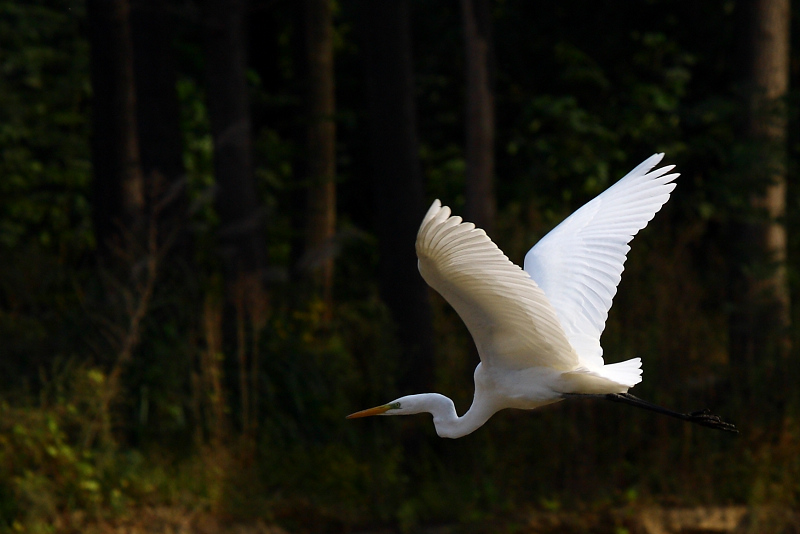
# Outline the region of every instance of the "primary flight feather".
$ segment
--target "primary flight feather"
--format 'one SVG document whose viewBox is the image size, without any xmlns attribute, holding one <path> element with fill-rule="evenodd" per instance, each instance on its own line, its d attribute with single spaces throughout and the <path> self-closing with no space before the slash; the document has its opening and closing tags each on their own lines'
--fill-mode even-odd
<svg viewBox="0 0 800 534">
<path fill-rule="evenodd" d="M 627 393 L 628 389 L 641 381 L 641 359 L 605 365 L 600 340 L 632 239 L 669 200 L 678 173 L 669 174 L 674 165 L 654 169 L 664 154 L 653 155 L 608 189 L 576 211 L 543 238 L 525 255 L 524 270 L 511 262 L 483 231 L 452 213 L 436 199 L 422 221 L 416 241 L 419 271 L 428 284 L 443 296 L 458 313 L 474 338 L 481 361 L 475 371 L 475 395 L 471 408 L 460 418 L 450 398 L 434 393 L 407 396 L 381 406 L 352 414 L 348 418 L 376 415 L 399 415 L 432 412 L 438 435 L 454 438 L 471 433 L 503 408 L 531 409 L 578 395 L 601 396 L 715 428 L 736 432 L 735 427 L 706 412 L 683 414 L 652 405 Z"/>
</svg>

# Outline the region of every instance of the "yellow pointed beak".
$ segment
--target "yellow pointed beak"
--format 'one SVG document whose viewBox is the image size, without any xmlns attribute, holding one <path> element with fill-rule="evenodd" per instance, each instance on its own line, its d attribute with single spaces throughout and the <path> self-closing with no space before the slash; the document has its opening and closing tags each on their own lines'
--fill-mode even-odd
<svg viewBox="0 0 800 534">
<path fill-rule="evenodd" d="M 388 404 L 360 411 L 346 416 L 346 419 L 359 418 L 371 416 L 380 415 L 391 409 L 391 405 Z"/>
</svg>

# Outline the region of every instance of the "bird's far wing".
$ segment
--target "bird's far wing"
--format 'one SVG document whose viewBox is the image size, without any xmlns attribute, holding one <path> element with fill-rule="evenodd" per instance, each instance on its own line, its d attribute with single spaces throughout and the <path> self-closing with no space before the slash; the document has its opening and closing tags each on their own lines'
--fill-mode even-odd
<svg viewBox="0 0 800 534">
<path fill-rule="evenodd" d="M 416 243 L 419 270 L 426 282 L 443 296 L 456 310 L 470 331 L 484 364 L 519 369 L 535 366 L 546 366 L 565 371 L 574 370 L 578 364 L 578 356 L 570 345 L 553 308 L 542 291 L 526 272 L 509 260 L 481 229 L 476 229 L 473 223 L 462 223 L 460 217 L 450 216 L 450 209 L 436 200 L 428 211 L 419 230 Z"/>
<path fill-rule="evenodd" d="M 604 365 L 600 338 L 620 279 L 630 242 L 635 234 L 647 224 L 668 200 L 678 174 L 666 174 L 675 167 L 669 166 L 651 170 L 662 158 L 664 154 L 656 154 L 647 159 L 623 178 L 568 217 L 534 246 L 525 257 L 524 268 L 542 289 L 554 308 L 570 342 L 577 352 L 582 363 L 592 370 Z"/>
</svg>

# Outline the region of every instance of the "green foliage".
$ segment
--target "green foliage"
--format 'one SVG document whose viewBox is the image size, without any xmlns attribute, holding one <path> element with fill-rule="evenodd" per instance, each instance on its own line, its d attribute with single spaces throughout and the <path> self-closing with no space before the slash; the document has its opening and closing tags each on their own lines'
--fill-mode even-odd
<svg viewBox="0 0 800 534">
<path fill-rule="evenodd" d="M 135 464 L 129 464 L 114 456 L 113 444 L 101 442 L 99 434 L 102 419 L 109 416 L 99 411 L 105 377 L 100 370 L 68 364 L 52 381 L 48 381 L 39 404 L 13 406 L 7 401 L 0 403 L 0 508 L 0 525 L 13 531 L 32 532 L 54 532 L 56 527 L 70 521 L 70 514 L 79 510 L 94 516 L 120 511 L 126 504 L 134 473 Z"/>
<path fill-rule="evenodd" d="M 33 240 L 63 256 L 76 257 L 93 246 L 88 197 L 89 176 L 88 57 L 87 43 L 80 33 L 80 25 L 83 15 L 82 4 L 65 0 L 58 2 L 23 2 L 5 1 L 0 4 L 0 167 L 0 246 L 7 249 Z"/>
</svg>

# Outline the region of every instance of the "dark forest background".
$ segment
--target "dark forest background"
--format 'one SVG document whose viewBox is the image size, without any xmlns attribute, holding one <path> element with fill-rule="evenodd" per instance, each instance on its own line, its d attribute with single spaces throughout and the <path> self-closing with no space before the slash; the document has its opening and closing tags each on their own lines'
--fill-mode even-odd
<svg viewBox="0 0 800 534">
<path fill-rule="evenodd" d="M 795 180 L 800 154 L 796 17 L 785 0 L 636 1 L 410 0 L 3 0 L 0 11 L 0 531 L 73 533 L 162 506 L 236 521 L 262 521 L 295 532 L 334 532 L 373 528 L 408 531 L 442 523 L 488 533 L 508 529 L 530 509 L 584 513 L 652 505 L 730 505 L 796 507 L 800 498 L 797 314 L 800 212 Z M 477 354 L 460 319 L 417 273 L 413 239 L 423 214 L 434 197 L 484 228 L 516 264 L 533 244 L 562 219 L 656 151 L 682 173 L 670 203 L 635 240 L 603 339 L 607 362 L 642 356 L 645 380 L 633 393 L 684 412 L 707 407 L 739 424 L 739 438 L 605 402 L 564 402 L 532 412 L 503 411 L 472 435 L 454 441 L 438 439 L 428 416 L 346 421 L 344 415 L 410 393 L 438 391 L 452 397 L 461 413 L 471 400 Z M 626 533 L 624 514 L 606 531 Z"/>
</svg>

